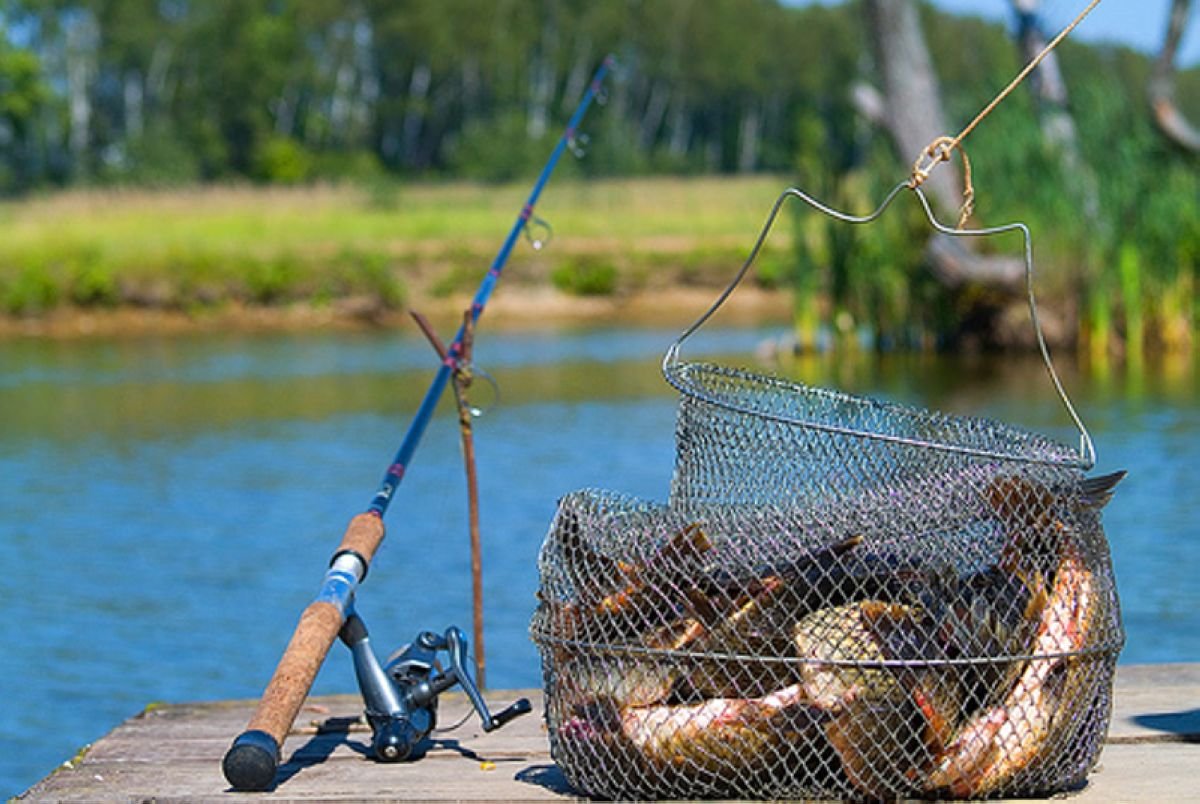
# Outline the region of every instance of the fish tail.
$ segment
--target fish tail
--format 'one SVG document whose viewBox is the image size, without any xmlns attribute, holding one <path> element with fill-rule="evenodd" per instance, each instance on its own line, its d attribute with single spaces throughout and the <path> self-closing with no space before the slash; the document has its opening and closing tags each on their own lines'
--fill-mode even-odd
<svg viewBox="0 0 1200 804">
<path fill-rule="evenodd" d="M 1084 479 L 1081 485 L 1081 502 L 1086 506 L 1098 509 L 1106 505 L 1111 498 L 1117 485 L 1128 474 L 1124 469 L 1107 474 Z"/>
</svg>

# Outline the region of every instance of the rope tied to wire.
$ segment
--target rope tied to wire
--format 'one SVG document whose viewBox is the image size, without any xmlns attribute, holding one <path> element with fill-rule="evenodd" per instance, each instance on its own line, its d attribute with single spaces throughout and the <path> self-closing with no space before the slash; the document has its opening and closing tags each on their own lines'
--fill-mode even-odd
<svg viewBox="0 0 1200 804">
<path fill-rule="evenodd" d="M 971 164 L 965 148 L 961 144 L 962 135 L 956 138 L 941 136 L 932 141 L 918 156 L 912 167 L 908 184 L 910 188 L 915 189 L 923 184 L 935 167 L 942 162 L 950 160 L 953 150 L 958 149 L 963 166 L 964 180 L 963 199 L 957 224 L 958 229 L 963 229 L 974 210 L 975 189 L 973 185 Z"/>
<path fill-rule="evenodd" d="M 957 136 L 951 137 L 944 135 L 936 138 L 920 152 L 911 169 L 908 185 L 912 190 L 920 187 L 940 163 L 949 161 L 954 150 L 958 150 L 963 164 L 964 176 L 963 203 L 961 207 L 957 228 L 962 230 L 974 209 L 975 190 L 973 185 L 970 161 L 962 142 L 974 129 L 1030 75 L 1033 71 L 1083 20 L 1102 0 L 1091 0 L 1088 5 L 1015 76 L 975 117 Z"/>
</svg>

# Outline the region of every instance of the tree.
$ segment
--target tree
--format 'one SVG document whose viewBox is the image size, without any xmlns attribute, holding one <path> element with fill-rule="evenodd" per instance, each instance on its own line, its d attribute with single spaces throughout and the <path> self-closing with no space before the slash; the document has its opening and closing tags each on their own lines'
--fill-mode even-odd
<svg viewBox="0 0 1200 804">
<path fill-rule="evenodd" d="M 1155 65 L 1149 88 L 1154 118 L 1161 131 L 1176 144 L 1191 151 L 1200 151 L 1200 132 L 1180 111 L 1175 101 L 1175 57 L 1190 11 L 1190 0 L 1173 0 L 1163 45 Z"/>
<path fill-rule="evenodd" d="M 42 108 L 50 94 L 41 77 L 41 66 L 35 54 L 25 49 L 15 47 L 0 39 L 0 144 L 5 155 L 4 175 L 0 176 L 0 186 L 7 190 L 26 189 L 35 182 L 38 164 L 36 123 Z"/>
<path fill-rule="evenodd" d="M 938 138 L 946 135 L 948 130 L 937 80 L 921 28 L 916 6 L 912 0 L 867 0 L 867 19 L 883 89 L 883 119 L 902 157 L 915 158 Z M 938 234 L 930 239 L 928 254 L 932 268 L 941 281 L 949 287 L 976 284 L 1009 290 L 1020 288 L 1025 272 L 1021 260 L 998 257 L 980 257 L 963 244 L 960 239 Z M 924 183 L 940 216 L 955 219 L 963 199 L 961 177 L 951 160 L 935 168 Z"/>
<path fill-rule="evenodd" d="M 1094 172 L 1081 156 L 1076 125 L 1068 104 L 1068 90 L 1060 69 L 1056 52 L 1051 51 L 1044 58 L 1030 77 L 1031 87 L 1037 102 L 1043 137 L 1047 144 L 1061 156 L 1066 176 L 1073 178 L 1072 191 L 1079 199 L 1079 204 L 1093 232 L 1100 227 L 1099 200 Z M 1039 0 L 1011 0 L 1017 19 L 1017 37 L 1023 62 L 1031 62 L 1047 46 L 1047 40 L 1038 21 Z"/>
</svg>

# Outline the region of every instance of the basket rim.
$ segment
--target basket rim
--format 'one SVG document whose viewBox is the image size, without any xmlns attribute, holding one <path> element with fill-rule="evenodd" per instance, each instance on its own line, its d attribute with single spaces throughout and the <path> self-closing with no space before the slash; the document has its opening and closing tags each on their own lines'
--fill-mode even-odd
<svg viewBox="0 0 1200 804">
<path fill-rule="evenodd" d="M 854 394 L 786 379 L 773 374 L 765 374 L 705 361 L 672 361 L 663 365 L 663 374 L 668 383 L 684 396 L 737 413 L 782 424 L 869 440 L 925 448 L 943 452 L 995 460 L 1033 464 L 1086 471 L 1092 467 L 1092 462 L 1067 445 L 1036 432 L 990 418 L 939 412 L 899 402 Z M 975 432 L 985 428 L 1010 434 L 1027 447 L 1039 447 L 1044 454 L 1037 456 L 1015 451 L 991 450 L 959 443 L 875 432 L 771 412 L 716 395 L 695 382 L 693 375 L 698 373 L 747 380 L 766 389 L 856 404 L 913 421 L 936 421 L 940 423 L 958 423 Z"/>
</svg>

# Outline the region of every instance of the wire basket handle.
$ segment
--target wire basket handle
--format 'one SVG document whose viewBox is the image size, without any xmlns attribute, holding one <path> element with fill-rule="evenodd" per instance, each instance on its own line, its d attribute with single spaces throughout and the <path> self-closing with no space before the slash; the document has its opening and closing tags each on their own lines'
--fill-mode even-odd
<svg viewBox="0 0 1200 804">
<path fill-rule="evenodd" d="M 902 181 L 891 189 L 873 212 L 860 216 L 846 213 L 824 204 L 798 188 L 792 187 L 785 190 L 775 202 L 747 258 L 732 280 L 710 307 L 682 332 L 666 351 L 662 366 L 664 374 L 670 383 L 680 390 L 695 391 L 681 386 L 686 383 L 677 369 L 680 364 L 681 349 L 684 342 L 710 319 L 736 289 L 756 260 L 785 202 L 794 197 L 816 210 L 836 220 L 851 224 L 865 224 L 877 220 L 903 190 L 908 190 L 915 194 L 930 224 L 937 232 L 954 237 L 981 237 L 1019 231 L 1023 237 L 1025 280 L 1031 318 L 1040 352 L 1053 386 L 1080 436 L 1079 458 L 1086 469 L 1094 466 L 1096 458 L 1093 441 L 1070 399 L 1054 367 L 1040 322 L 1034 287 L 1031 233 L 1023 223 L 1011 223 L 998 226 L 974 229 L 960 229 L 946 226 L 937 219 L 925 195 L 920 188 Z"/>
</svg>

